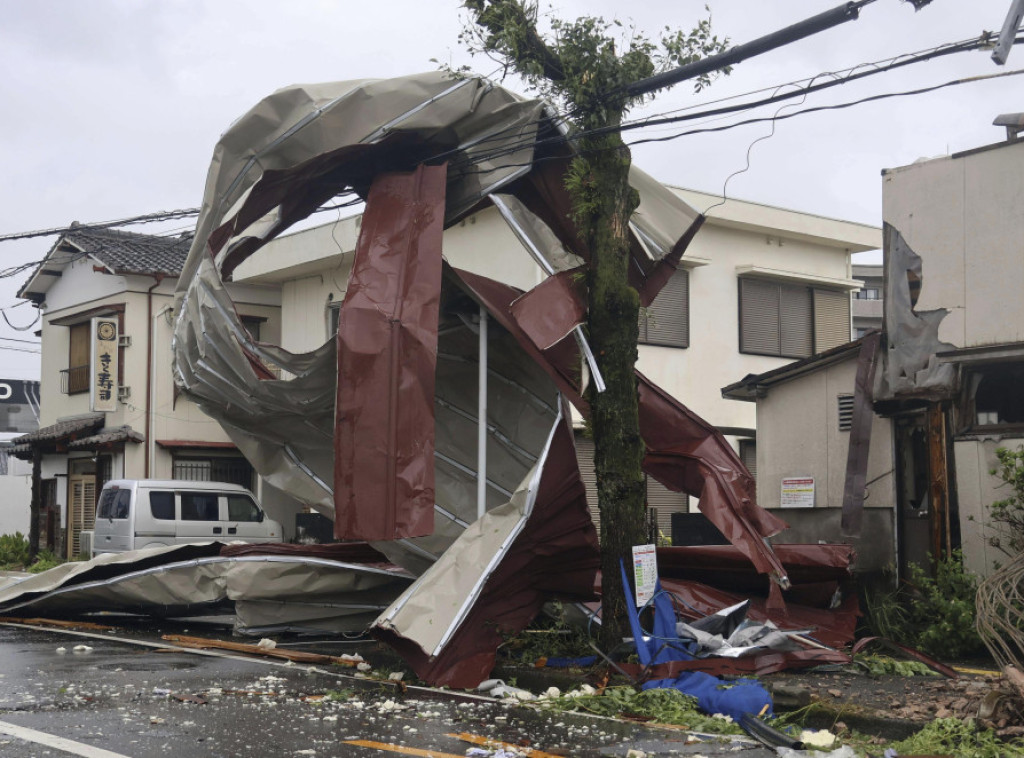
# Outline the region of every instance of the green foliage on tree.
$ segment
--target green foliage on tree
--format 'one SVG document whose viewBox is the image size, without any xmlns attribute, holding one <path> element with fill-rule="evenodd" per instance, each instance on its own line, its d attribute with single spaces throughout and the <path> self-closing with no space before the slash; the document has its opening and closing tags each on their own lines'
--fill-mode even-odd
<svg viewBox="0 0 1024 758">
<path fill-rule="evenodd" d="M 650 95 L 629 93 L 626 86 L 676 66 L 722 51 L 727 43 L 711 33 L 710 18 L 700 20 L 690 31 L 663 30 L 657 42 L 621 22 L 586 16 L 570 21 L 540 14 L 537 3 L 529 0 L 465 0 L 469 18 L 460 39 L 472 54 L 484 54 L 524 80 L 534 91 L 561 106 L 572 129 L 577 152 L 564 179 L 572 203 L 571 214 L 590 257 L 587 273 L 588 297 L 588 335 L 607 387 L 605 393 L 590 392 L 591 422 L 595 443 L 595 467 L 602 524 L 603 615 L 602 642 L 610 648 L 622 638 L 626 625 L 619 559 L 629 560 L 631 545 L 645 542 L 645 485 L 641 465 L 645 448 L 639 432 L 637 389 L 634 369 L 637 356 L 639 296 L 628 282 L 628 222 L 640 200 L 627 181 L 631 155 L 617 131 L 626 113 Z M 697 91 L 711 82 L 709 75 L 693 80 Z"/>
<path fill-rule="evenodd" d="M 1024 447 L 1015 450 L 1000 448 L 996 450 L 999 467 L 990 471 L 991 475 L 998 476 L 1009 489 L 1009 493 L 1006 498 L 994 502 L 989 506 L 990 516 L 999 533 L 989 538 L 990 543 L 1012 557 L 1024 551 Z"/>
</svg>

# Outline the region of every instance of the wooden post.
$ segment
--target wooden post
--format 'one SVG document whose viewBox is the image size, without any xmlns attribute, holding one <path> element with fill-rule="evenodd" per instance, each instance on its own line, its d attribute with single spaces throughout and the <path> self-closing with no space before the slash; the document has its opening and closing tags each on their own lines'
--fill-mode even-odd
<svg viewBox="0 0 1024 758">
<path fill-rule="evenodd" d="M 42 454 L 39 447 L 32 447 L 32 470 L 29 539 L 29 562 L 33 563 L 38 555 L 39 545 L 41 502 L 41 462 Z"/>
<path fill-rule="evenodd" d="M 948 462 L 946 453 L 947 445 L 944 407 L 941 403 L 934 403 L 929 406 L 927 414 L 929 471 L 929 499 L 931 506 L 931 551 L 932 563 L 950 555 L 951 551 L 949 523 Z"/>
</svg>

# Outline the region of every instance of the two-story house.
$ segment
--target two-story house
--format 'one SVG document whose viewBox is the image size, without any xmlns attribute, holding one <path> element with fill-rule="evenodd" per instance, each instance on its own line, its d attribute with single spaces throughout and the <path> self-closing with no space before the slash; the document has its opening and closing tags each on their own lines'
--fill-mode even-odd
<svg viewBox="0 0 1024 758">
<path fill-rule="evenodd" d="M 83 551 L 79 533 L 92 528 L 96 495 L 104 482 L 112 478 L 208 479 L 234 482 L 259 489 L 253 470 L 217 424 L 175 391 L 170 373 L 173 292 L 190 244 L 191 235 L 168 237 L 105 229 L 73 229 L 60 237 L 18 292 L 42 312 L 40 429 L 16 438 L 13 453 L 32 462 L 38 483 L 41 544 L 60 544 L 69 558 Z M 279 298 L 276 288 L 232 284 L 237 309 L 254 338 L 275 341 L 279 338 Z M 110 346 L 97 353 L 99 344 Z"/>
</svg>

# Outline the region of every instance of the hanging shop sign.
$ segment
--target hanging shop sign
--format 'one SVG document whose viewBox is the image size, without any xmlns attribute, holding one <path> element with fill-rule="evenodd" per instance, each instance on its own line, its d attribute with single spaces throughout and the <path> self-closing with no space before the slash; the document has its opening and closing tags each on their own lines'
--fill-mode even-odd
<svg viewBox="0 0 1024 758">
<path fill-rule="evenodd" d="M 117 383 L 119 370 L 118 361 L 118 322 L 116 318 L 98 317 L 91 320 L 91 343 L 92 347 L 90 393 L 90 407 L 93 412 L 111 412 L 117 409 Z"/>
</svg>

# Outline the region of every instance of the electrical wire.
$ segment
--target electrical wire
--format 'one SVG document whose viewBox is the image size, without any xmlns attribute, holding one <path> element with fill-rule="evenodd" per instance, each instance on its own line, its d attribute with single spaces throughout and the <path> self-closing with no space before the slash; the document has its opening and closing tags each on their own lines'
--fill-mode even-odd
<svg viewBox="0 0 1024 758">
<path fill-rule="evenodd" d="M 41 350 L 34 350 L 22 348 L 4 346 L 0 345 L 0 350 L 4 350 L 8 351 L 24 353 L 35 354 L 41 354 Z"/>
<path fill-rule="evenodd" d="M 38 340 L 25 340 L 16 338 L 6 337 L 0 336 L 0 340 L 11 342 L 15 342 L 20 343 L 34 345 L 41 345 L 41 342 Z"/>
<path fill-rule="evenodd" d="M 450 169 L 462 176 L 491 173 L 495 171 L 526 166 L 554 158 L 537 158 L 528 163 L 503 164 L 471 171 L 467 168 L 518 152 L 528 146 L 541 147 L 566 141 L 575 142 L 613 132 L 624 132 L 680 123 L 685 121 L 715 118 L 742 111 L 748 111 L 797 97 L 806 98 L 808 94 L 895 69 L 949 55 L 990 47 L 992 34 L 986 32 L 977 37 L 873 62 L 861 63 L 838 72 L 824 72 L 812 78 L 775 86 L 773 95 L 759 100 L 690 113 L 681 113 L 702 107 L 696 105 L 667 111 L 602 129 L 582 130 L 563 136 L 557 127 L 570 121 L 574 113 L 548 115 L 557 135 L 543 138 L 531 130 L 528 136 L 510 143 L 505 138 L 509 132 L 523 129 L 521 124 L 509 125 L 476 142 L 473 147 L 501 142 L 502 147 L 488 152 L 476 152 L 470 156 L 457 148 L 438 153 L 425 159 L 423 163 L 435 163 L 453 156 L 461 156 L 462 164 L 453 163 Z M 632 141 L 629 145 L 671 140 L 684 136 L 725 130 L 755 123 L 776 122 L 808 113 L 845 108 L 875 100 L 926 93 L 942 88 L 1016 73 L 974 77 L 909 91 L 869 97 L 843 104 L 805 109 L 791 114 L 739 121 L 721 127 L 686 131 L 661 138 L 650 138 Z M 110 221 L 0 235 L 0 242 L 69 233 L 78 230 L 103 229 L 199 216 L 200 208 L 156 212 Z M 313 214 L 358 205 L 364 200 L 357 195 L 352 201 L 316 209 Z M 0 271 L 0 278 L 11 277 L 41 262 L 37 261 Z M 702 105 L 714 104 L 762 93 L 773 88 L 764 88 L 746 93 L 713 100 Z M 792 92 L 778 94 L 779 89 L 809 81 Z M 816 79 L 829 76 L 831 80 L 815 84 Z M 1024 37 L 1018 37 L 1013 44 L 1024 42 Z"/>
<path fill-rule="evenodd" d="M 34 231 L 0 235 L 0 242 L 69 233 L 70 232 L 91 229 L 104 229 L 121 226 L 150 223 L 194 216 L 198 216 L 200 212 L 200 208 L 163 211 L 120 219 L 112 221 L 73 225 Z"/>
<path fill-rule="evenodd" d="M 655 115 L 609 127 L 575 132 L 564 138 L 571 142 L 577 142 L 585 138 L 600 136 L 607 133 L 622 132 L 751 110 L 796 97 L 804 97 L 808 94 L 878 74 L 945 56 L 985 48 L 990 44 L 990 35 L 984 34 L 979 37 L 929 48 L 917 53 L 904 54 L 870 63 L 861 63 L 839 72 L 829 72 L 821 73 L 806 81 L 811 83 L 791 92 L 762 99 L 680 116 Z M 463 165 L 471 165 L 518 152 L 530 143 L 521 141 L 485 155 L 477 155 L 465 158 Z M 556 138 L 538 139 L 532 143 L 537 147 L 562 141 L 560 136 Z M 495 170 L 517 167 L 530 164 L 505 164 L 476 173 L 488 173 Z M 814 84 L 815 80 L 828 75 L 833 80 Z M 671 113 L 691 109 L 698 106 L 691 106 L 666 113 Z M 1024 37 L 1016 39 L 1015 44 L 1024 43 Z M 776 93 L 780 88 L 790 85 L 781 85 L 774 88 Z M 767 90 L 763 89 L 753 92 L 757 94 Z M 871 67 L 867 70 L 857 71 L 866 67 Z"/>
<path fill-rule="evenodd" d="M 11 329 L 21 332 L 30 330 L 39 322 L 41 314 L 39 310 L 36 310 L 35 317 L 31 323 L 26 326 L 19 326 L 12 324 L 7 315 L 5 310 L 0 310 L 0 315 L 2 315 L 4 320 Z"/>
</svg>

